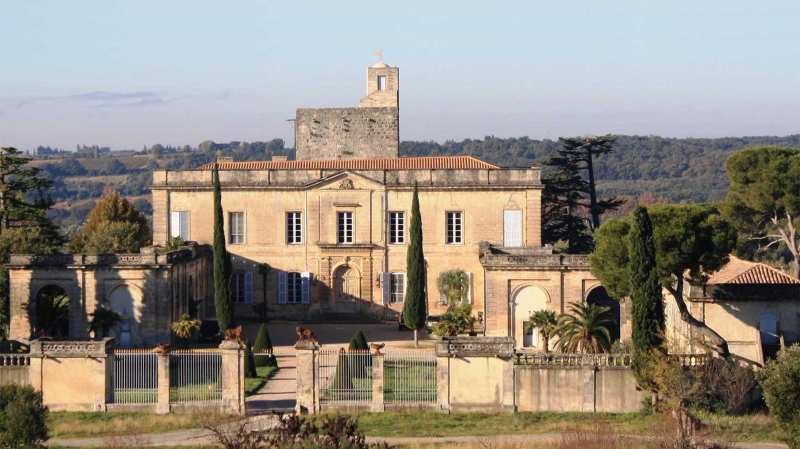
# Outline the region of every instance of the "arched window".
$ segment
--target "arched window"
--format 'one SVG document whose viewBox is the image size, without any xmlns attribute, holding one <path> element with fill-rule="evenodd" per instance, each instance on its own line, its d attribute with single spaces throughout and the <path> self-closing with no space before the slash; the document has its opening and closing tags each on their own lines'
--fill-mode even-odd
<svg viewBox="0 0 800 449">
<path fill-rule="evenodd" d="M 56 285 L 48 285 L 39 290 L 35 299 L 35 316 L 33 320 L 33 335 L 37 337 L 68 338 L 69 334 L 69 298 L 64 289 Z"/>
</svg>

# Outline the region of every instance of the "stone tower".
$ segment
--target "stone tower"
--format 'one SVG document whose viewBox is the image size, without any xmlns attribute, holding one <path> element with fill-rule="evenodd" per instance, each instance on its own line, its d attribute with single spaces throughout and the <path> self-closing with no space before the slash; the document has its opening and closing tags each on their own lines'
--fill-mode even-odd
<svg viewBox="0 0 800 449">
<path fill-rule="evenodd" d="M 380 62 L 367 68 L 367 95 L 360 100 L 358 107 L 336 108 L 299 108 L 296 113 L 296 156 L 297 160 L 318 159 L 355 159 L 394 158 L 399 157 L 399 69 Z"/>
<path fill-rule="evenodd" d="M 379 62 L 367 68 L 367 96 L 361 99 L 359 107 L 390 107 L 399 108 L 399 68 L 395 67 L 391 67 L 383 62 Z"/>
</svg>

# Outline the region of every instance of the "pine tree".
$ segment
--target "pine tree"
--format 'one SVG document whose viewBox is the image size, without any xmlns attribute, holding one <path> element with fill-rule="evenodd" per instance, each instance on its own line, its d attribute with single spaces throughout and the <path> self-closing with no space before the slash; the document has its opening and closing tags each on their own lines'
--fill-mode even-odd
<svg viewBox="0 0 800 449">
<path fill-rule="evenodd" d="M 628 245 L 630 253 L 630 262 L 629 266 L 632 308 L 632 339 L 634 354 L 633 369 L 641 385 L 645 386 L 649 384 L 649 380 L 644 378 L 642 365 L 648 363 L 650 350 L 662 350 L 665 327 L 664 305 L 656 267 L 656 250 L 652 223 L 646 208 L 638 206 L 633 213 Z"/>
<path fill-rule="evenodd" d="M 214 303 L 219 328 L 221 332 L 233 326 L 233 306 L 230 283 L 232 269 L 231 258 L 227 251 L 224 229 L 224 217 L 221 202 L 221 189 L 218 168 L 216 163 L 212 171 L 214 221 L 213 254 Z"/>
<path fill-rule="evenodd" d="M 585 253 L 592 250 L 591 232 L 600 226 L 600 218 L 603 213 L 617 209 L 624 202 L 614 197 L 599 200 L 596 190 L 594 167 L 595 157 L 612 152 L 615 139 L 610 136 L 559 139 L 561 147 L 558 151 L 558 156 L 550 159 L 544 164 L 552 168 L 543 179 L 545 187 L 543 194 L 543 238 L 546 243 L 567 242 L 569 252 Z"/>
<path fill-rule="evenodd" d="M 418 188 L 415 182 L 413 194 L 410 228 L 410 241 L 407 252 L 407 287 L 402 315 L 404 325 L 408 328 L 413 330 L 415 346 L 418 346 L 418 330 L 423 327 L 427 317 L 426 284 L 426 270 L 423 249 L 423 241 L 421 219 L 419 205 Z"/>
<path fill-rule="evenodd" d="M 47 217 L 47 210 L 52 204 L 47 192 L 53 184 L 41 174 L 39 168 L 27 166 L 30 159 L 18 150 L 10 147 L 2 147 L 0 151 L 0 265 L 0 319 L 0 341 L 5 337 L 9 318 L 9 296 L 8 273 L 5 266 L 11 253 L 37 254 L 42 255 L 57 253 L 64 241 L 57 228 Z"/>
</svg>

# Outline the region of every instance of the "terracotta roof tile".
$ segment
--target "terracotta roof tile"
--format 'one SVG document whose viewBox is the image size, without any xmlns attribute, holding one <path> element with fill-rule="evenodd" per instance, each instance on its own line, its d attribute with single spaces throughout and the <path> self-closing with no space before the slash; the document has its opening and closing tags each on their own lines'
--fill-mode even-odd
<svg viewBox="0 0 800 449">
<path fill-rule="evenodd" d="M 800 281 L 786 274 L 779 270 L 762 263 L 750 262 L 731 255 L 729 263 L 709 277 L 708 284 L 800 284 Z"/>
<path fill-rule="evenodd" d="M 414 170 L 441 169 L 494 170 L 500 167 L 470 156 L 434 156 L 430 157 L 409 157 L 374 159 L 313 160 L 257 161 L 220 161 L 218 165 L 220 170 L 336 170 Z M 209 163 L 198 168 L 202 170 L 209 170 L 213 168 L 213 163 Z"/>
</svg>

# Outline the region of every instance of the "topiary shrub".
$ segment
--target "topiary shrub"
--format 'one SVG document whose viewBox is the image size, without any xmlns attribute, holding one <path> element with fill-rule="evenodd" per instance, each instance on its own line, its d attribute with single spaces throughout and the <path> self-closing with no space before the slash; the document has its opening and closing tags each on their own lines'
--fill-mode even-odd
<svg viewBox="0 0 800 449">
<path fill-rule="evenodd" d="M 31 387 L 11 386 L 1 386 L 0 391 L 0 447 L 7 448 L 37 448 L 44 447 L 42 443 L 48 439 L 48 431 L 46 423 L 48 411 L 42 402 L 42 396 Z"/>
<path fill-rule="evenodd" d="M 247 341 L 245 348 L 245 377 L 248 377 L 252 378 L 257 377 L 256 363 L 251 344 Z"/>
<path fill-rule="evenodd" d="M 372 358 L 368 355 L 357 355 L 355 356 L 350 356 L 350 371 L 353 377 L 358 378 L 369 378 L 372 364 Z M 357 351 L 369 353 L 369 346 L 363 331 L 359 330 L 351 339 L 349 345 L 349 351 Z"/>
<path fill-rule="evenodd" d="M 266 353 L 270 355 L 266 356 L 260 355 L 256 358 L 256 366 L 272 366 L 277 367 L 277 360 L 273 354 L 273 348 L 266 323 L 262 323 L 259 327 L 257 333 L 253 347 L 253 352 L 259 354 Z"/>
<path fill-rule="evenodd" d="M 358 350 L 369 350 L 369 346 L 363 331 L 359 330 L 356 334 L 354 334 L 350 341 L 349 346 L 349 351 Z"/>
<path fill-rule="evenodd" d="M 784 431 L 784 442 L 792 449 L 800 449 L 800 344 L 796 344 L 779 352 L 776 359 L 766 363 L 764 370 L 760 372 L 758 378 L 763 391 L 764 397 L 771 414 L 781 426 Z"/>
</svg>

